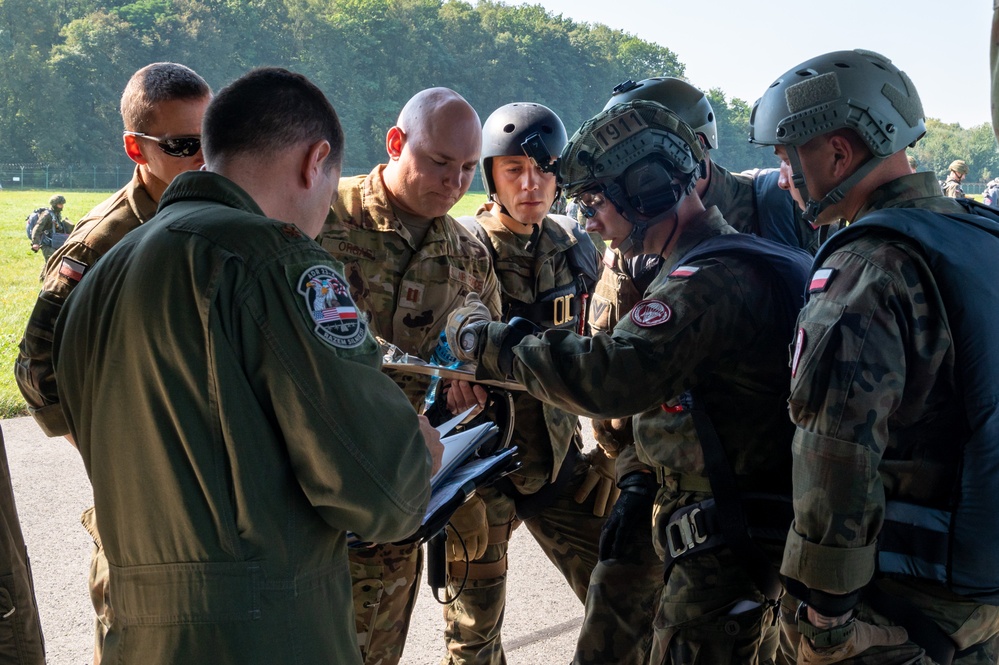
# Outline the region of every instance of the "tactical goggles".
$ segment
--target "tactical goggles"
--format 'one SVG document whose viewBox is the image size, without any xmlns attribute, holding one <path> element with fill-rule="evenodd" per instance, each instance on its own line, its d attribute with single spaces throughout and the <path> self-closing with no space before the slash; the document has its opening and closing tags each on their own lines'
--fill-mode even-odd
<svg viewBox="0 0 999 665">
<path fill-rule="evenodd" d="M 152 136 L 139 132 L 129 131 L 125 131 L 124 135 L 134 136 L 154 141 L 162 152 L 170 156 L 179 158 L 184 157 L 191 157 L 197 154 L 201 149 L 201 136 L 160 137 Z"/>
<path fill-rule="evenodd" d="M 585 218 L 593 218 L 597 213 L 598 209 L 604 205 L 607 201 L 603 193 L 599 191 L 588 191 L 580 194 L 575 200 L 580 210 Z"/>
</svg>

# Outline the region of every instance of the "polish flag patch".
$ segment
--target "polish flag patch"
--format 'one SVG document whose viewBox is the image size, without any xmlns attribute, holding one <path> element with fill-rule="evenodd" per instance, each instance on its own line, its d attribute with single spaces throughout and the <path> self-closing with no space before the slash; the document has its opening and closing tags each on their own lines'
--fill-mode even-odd
<svg viewBox="0 0 999 665">
<path fill-rule="evenodd" d="M 818 293 L 826 290 L 837 272 L 835 268 L 823 268 L 816 271 L 813 275 L 809 284 L 809 293 Z"/>
<path fill-rule="evenodd" d="M 671 309 L 664 303 L 657 300 L 644 300 L 636 304 L 630 313 L 630 317 L 633 323 L 640 327 L 652 327 L 659 325 L 668 321 L 671 315 Z"/>
<path fill-rule="evenodd" d="M 669 277 L 689 277 L 696 273 L 700 268 L 693 266 L 679 266 L 669 273 Z"/>
<path fill-rule="evenodd" d="M 59 270 L 59 275 L 78 283 L 88 268 L 86 264 L 67 257 L 63 257 L 61 263 Z"/>
</svg>

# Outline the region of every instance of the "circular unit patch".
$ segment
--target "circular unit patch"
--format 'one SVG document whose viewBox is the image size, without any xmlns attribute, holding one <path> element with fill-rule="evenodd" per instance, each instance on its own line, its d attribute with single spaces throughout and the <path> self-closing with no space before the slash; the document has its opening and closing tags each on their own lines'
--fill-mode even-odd
<svg viewBox="0 0 999 665">
<path fill-rule="evenodd" d="M 298 291 L 304 298 L 315 326 L 314 330 L 317 336 L 337 348 L 348 349 L 358 347 L 366 339 L 367 329 L 364 317 L 360 315 L 350 295 L 347 282 L 328 265 L 316 265 L 307 269 L 298 280 Z"/>
<path fill-rule="evenodd" d="M 653 327 L 659 325 L 668 321 L 671 315 L 671 309 L 664 303 L 657 300 L 643 300 L 636 304 L 630 313 L 630 317 L 633 323 L 640 327 Z"/>
</svg>

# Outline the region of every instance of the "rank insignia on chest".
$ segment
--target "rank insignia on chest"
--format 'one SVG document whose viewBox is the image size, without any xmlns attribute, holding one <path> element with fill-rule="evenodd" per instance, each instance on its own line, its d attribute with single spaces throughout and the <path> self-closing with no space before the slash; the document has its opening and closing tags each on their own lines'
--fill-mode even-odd
<svg viewBox="0 0 999 665">
<path fill-rule="evenodd" d="M 298 281 L 298 292 L 303 296 L 313 321 L 315 334 L 334 347 L 345 349 L 355 348 L 365 341 L 367 330 L 367 326 L 350 295 L 346 281 L 328 265 L 315 265 L 304 271 Z"/>
<path fill-rule="evenodd" d="M 816 271 L 813 275 L 809 284 L 808 292 L 811 294 L 823 292 L 827 289 L 837 272 L 836 268 L 823 268 Z"/>
<path fill-rule="evenodd" d="M 679 266 L 670 272 L 668 276 L 672 278 L 678 277 L 681 278 L 690 277 L 701 269 L 695 266 Z"/>
<path fill-rule="evenodd" d="M 67 257 L 63 257 L 58 273 L 59 275 L 75 282 L 79 282 L 88 268 L 86 264 Z"/>
<path fill-rule="evenodd" d="M 632 322 L 639 327 L 653 327 L 659 325 L 668 321 L 671 315 L 671 309 L 664 303 L 657 300 L 643 300 L 636 304 L 631 311 L 629 316 Z"/>
<path fill-rule="evenodd" d="M 298 227 L 291 224 L 282 224 L 280 227 L 280 231 L 284 236 L 290 240 L 296 240 L 302 237 L 302 234 Z"/>
<path fill-rule="evenodd" d="M 413 309 L 422 305 L 424 299 L 425 285 L 413 281 L 403 280 L 400 286 L 399 297 L 399 306 L 408 309 Z"/>
</svg>

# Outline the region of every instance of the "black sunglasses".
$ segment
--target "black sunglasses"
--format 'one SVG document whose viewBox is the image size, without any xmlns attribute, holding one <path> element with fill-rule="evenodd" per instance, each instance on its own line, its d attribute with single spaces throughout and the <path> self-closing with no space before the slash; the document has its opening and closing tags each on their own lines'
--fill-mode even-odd
<svg viewBox="0 0 999 665">
<path fill-rule="evenodd" d="M 138 132 L 126 131 L 123 134 L 155 141 L 162 152 L 173 157 L 190 157 L 196 155 L 201 149 L 201 136 L 157 137 Z"/>
</svg>

